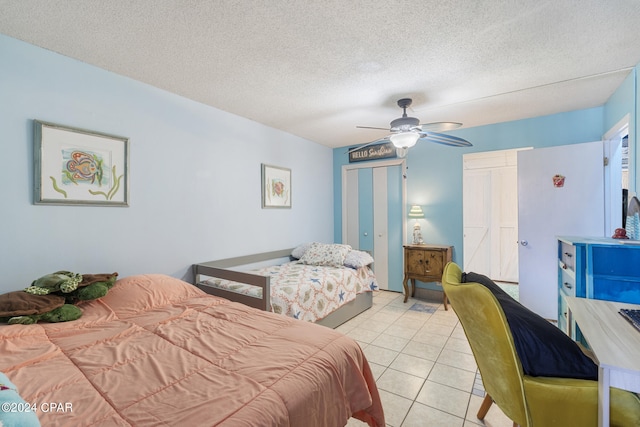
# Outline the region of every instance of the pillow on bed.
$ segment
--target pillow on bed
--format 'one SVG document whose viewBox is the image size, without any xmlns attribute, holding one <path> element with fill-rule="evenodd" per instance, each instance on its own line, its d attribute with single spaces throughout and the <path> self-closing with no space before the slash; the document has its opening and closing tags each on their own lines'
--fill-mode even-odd
<svg viewBox="0 0 640 427">
<path fill-rule="evenodd" d="M 368 252 L 356 250 L 352 250 L 348 252 L 345 258 L 344 262 L 344 266 L 356 269 L 364 267 L 371 264 L 375 261 Z"/>
<path fill-rule="evenodd" d="M 503 310 L 513 337 L 515 346 L 525 374 L 532 376 L 556 377 L 598 380 L 597 366 L 589 357 L 584 354 L 576 343 L 559 329 L 548 321 L 519 303 L 509 295 L 489 278 L 480 274 L 469 272 L 462 275 L 462 282 L 474 282 L 485 286 L 493 293 Z"/>
<path fill-rule="evenodd" d="M 173 303 L 205 294 L 195 286 L 176 278 L 161 274 L 148 274 L 129 276 L 118 280 L 107 294 L 100 301 L 106 304 L 118 315 L 128 315 Z"/>
<path fill-rule="evenodd" d="M 320 266 L 343 267 L 346 256 L 351 249 L 350 245 L 334 244 L 326 244 L 313 242 L 300 259 L 300 263 Z"/>
<path fill-rule="evenodd" d="M 314 243 L 311 242 L 307 242 L 309 243 L 304 243 L 300 245 L 295 248 L 294 249 L 291 254 L 292 257 L 297 259 L 301 259 L 309 247 Z"/>
</svg>

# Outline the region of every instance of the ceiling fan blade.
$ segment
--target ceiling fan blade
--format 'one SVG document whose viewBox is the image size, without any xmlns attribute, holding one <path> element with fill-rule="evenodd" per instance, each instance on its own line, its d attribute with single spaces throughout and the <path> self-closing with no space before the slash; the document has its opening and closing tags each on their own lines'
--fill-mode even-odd
<svg viewBox="0 0 640 427">
<path fill-rule="evenodd" d="M 389 136 L 383 138 L 377 139 L 348 150 L 345 154 L 349 154 L 362 148 L 378 143 L 386 142 L 389 141 Z"/>
<path fill-rule="evenodd" d="M 422 125 L 421 127 L 423 131 L 447 131 L 456 129 L 462 126 L 462 123 L 454 122 L 434 122 L 428 123 Z"/>
<path fill-rule="evenodd" d="M 421 137 L 421 139 L 426 141 L 433 142 L 445 145 L 461 147 L 469 147 L 473 145 L 471 143 L 461 138 L 449 135 L 438 133 L 432 132 L 428 132 Z"/>
<path fill-rule="evenodd" d="M 356 128 L 367 129 L 371 129 L 380 130 L 389 131 L 389 128 L 370 127 L 367 126 L 356 126 Z"/>
</svg>

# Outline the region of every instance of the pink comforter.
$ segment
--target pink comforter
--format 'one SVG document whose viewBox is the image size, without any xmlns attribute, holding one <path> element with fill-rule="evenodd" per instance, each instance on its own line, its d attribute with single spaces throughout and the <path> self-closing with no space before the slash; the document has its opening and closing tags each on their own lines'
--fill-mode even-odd
<svg viewBox="0 0 640 427">
<path fill-rule="evenodd" d="M 165 275 L 143 275 L 120 279 L 105 298 L 82 305 L 83 317 L 71 323 L 0 326 L 0 368 L 17 386 L 22 396 L 36 411 L 43 426 L 65 425 L 156 426 L 186 425 L 193 426 L 344 426 L 351 415 L 373 426 L 385 426 L 384 417 L 377 389 L 367 361 L 357 343 L 332 329 L 257 310 L 208 295 L 191 285 Z"/>
</svg>

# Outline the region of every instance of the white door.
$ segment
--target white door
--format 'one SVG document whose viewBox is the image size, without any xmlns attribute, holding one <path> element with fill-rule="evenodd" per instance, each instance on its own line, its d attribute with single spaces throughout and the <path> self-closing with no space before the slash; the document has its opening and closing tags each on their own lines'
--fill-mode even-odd
<svg viewBox="0 0 640 427">
<path fill-rule="evenodd" d="M 464 170 L 463 175 L 463 232 L 464 270 L 468 272 L 474 272 L 491 277 L 491 241 L 490 237 L 491 211 L 490 195 L 491 187 L 491 171 L 486 169 Z"/>
<path fill-rule="evenodd" d="M 492 274 L 497 281 L 518 282 L 518 252 L 517 248 L 518 232 L 518 202 L 517 179 L 517 166 L 507 166 L 502 168 L 492 171 L 492 192 L 494 205 L 492 219 L 492 253 L 499 255 L 492 258 Z"/>
<path fill-rule="evenodd" d="M 373 240 L 374 270 L 380 289 L 390 289 L 389 284 L 389 240 L 388 203 L 389 191 L 387 183 L 387 167 L 378 167 L 372 169 L 373 175 Z"/>
<path fill-rule="evenodd" d="M 605 205 L 611 208 L 605 210 L 605 235 L 610 236 L 614 234 L 616 228 L 622 227 L 623 219 L 623 208 L 622 191 L 617 191 L 615 184 L 620 181 L 622 188 L 629 189 L 628 178 L 629 155 L 628 144 L 626 151 L 623 147 L 623 139 L 629 135 L 629 121 L 630 117 L 628 113 L 624 118 L 610 129 L 603 137 L 605 154 L 608 159 L 608 172 L 605 176 L 605 189 L 612 188 L 608 195 L 605 190 Z"/>
<path fill-rule="evenodd" d="M 593 142 L 522 151 L 518 153 L 518 192 L 519 196 L 518 211 L 519 237 L 519 300 L 523 304 L 546 319 L 557 319 L 557 268 L 557 236 L 604 236 L 604 163 L 602 142 Z M 565 176 L 563 187 L 555 187 L 553 180 L 554 175 Z"/>
<path fill-rule="evenodd" d="M 464 270 L 483 274 L 497 281 L 518 282 L 517 234 L 518 230 L 517 204 L 517 152 L 522 149 L 513 149 L 467 154 L 463 156 L 463 230 Z"/>
</svg>

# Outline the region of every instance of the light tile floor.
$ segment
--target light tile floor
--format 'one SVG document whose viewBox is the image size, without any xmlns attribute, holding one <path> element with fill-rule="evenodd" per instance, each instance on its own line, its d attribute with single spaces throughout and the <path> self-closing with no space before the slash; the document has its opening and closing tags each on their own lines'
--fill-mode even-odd
<svg viewBox="0 0 640 427">
<path fill-rule="evenodd" d="M 479 426 L 502 427 L 512 427 L 512 423 L 496 405 L 492 405 L 484 421 L 477 420 L 476 415 L 484 396 L 484 391 L 474 358 L 461 326 L 451 307 L 446 311 L 441 303 L 410 298 L 405 304 L 403 294 L 387 291 L 378 291 L 374 294 L 373 307 L 337 328 L 337 329 L 359 342 L 371 366 L 381 396 L 387 427 L 475 427 Z M 366 424 L 352 418 L 346 426 L 350 427 L 361 427 Z"/>
</svg>

